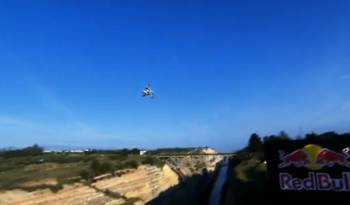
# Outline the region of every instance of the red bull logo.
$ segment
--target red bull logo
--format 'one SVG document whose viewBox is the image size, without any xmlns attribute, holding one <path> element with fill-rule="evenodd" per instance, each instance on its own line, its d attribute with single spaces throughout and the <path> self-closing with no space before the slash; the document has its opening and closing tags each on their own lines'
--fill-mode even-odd
<svg viewBox="0 0 350 205">
<path fill-rule="evenodd" d="M 291 166 L 298 167 L 304 167 L 310 170 L 318 170 L 324 167 L 332 167 L 336 165 L 350 168 L 350 163 L 348 160 L 350 157 L 349 152 L 349 148 L 344 148 L 342 152 L 338 152 L 312 144 L 310 144 L 305 146 L 301 149 L 296 150 L 290 153 L 286 154 L 282 151 L 279 151 L 281 163 L 279 165 L 280 169 Z"/>
<path fill-rule="evenodd" d="M 329 173 L 319 172 L 314 172 L 325 167 L 342 166 L 340 167 L 350 168 L 350 163 L 348 160 L 350 157 L 349 152 L 349 148 L 345 148 L 340 152 L 339 152 L 313 144 L 309 144 L 300 149 L 298 149 L 290 153 L 286 154 L 282 151 L 279 151 L 281 163 L 278 166 L 280 170 L 289 167 L 294 167 L 299 168 L 303 167 L 310 170 L 305 178 L 293 177 L 291 173 L 283 172 L 279 173 L 279 179 L 280 189 L 284 191 L 325 191 L 346 192 L 350 192 L 350 172 L 342 172 L 340 177 L 335 178 L 331 177 Z"/>
<path fill-rule="evenodd" d="M 343 172 L 340 178 L 333 178 L 327 173 L 321 173 L 309 172 L 307 177 L 303 179 L 297 177 L 293 177 L 290 173 L 280 173 L 279 175 L 280 189 L 286 191 L 327 191 L 346 192 L 350 192 L 350 172 Z"/>
</svg>

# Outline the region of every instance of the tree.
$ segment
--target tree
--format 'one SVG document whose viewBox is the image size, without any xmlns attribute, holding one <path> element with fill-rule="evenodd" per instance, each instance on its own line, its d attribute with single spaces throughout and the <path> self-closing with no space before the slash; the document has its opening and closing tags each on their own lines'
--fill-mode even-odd
<svg viewBox="0 0 350 205">
<path fill-rule="evenodd" d="M 262 152 L 263 150 L 263 144 L 261 139 L 258 134 L 254 133 L 250 136 L 250 137 L 248 145 L 248 150 L 251 152 Z"/>
<path fill-rule="evenodd" d="M 12 150 L 6 151 L 2 153 L 3 157 L 8 158 L 14 157 L 31 156 L 35 156 L 42 155 L 43 153 L 43 148 L 35 144 L 35 145 L 23 148 L 23 149 Z"/>
<path fill-rule="evenodd" d="M 289 135 L 284 131 L 282 130 L 279 134 L 279 138 L 282 139 L 287 139 L 285 140 L 290 139 Z"/>
<path fill-rule="evenodd" d="M 306 134 L 306 138 L 305 136 L 306 140 L 315 140 L 319 137 L 318 136 L 316 133 L 312 132 L 310 134 Z"/>
<path fill-rule="evenodd" d="M 287 141 L 291 140 L 287 134 L 283 131 L 278 135 L 274 135 L 266 136 L 263 138 L 265 144 L 266 143 L 267 143 L 275 141 Z"/>
</svg>

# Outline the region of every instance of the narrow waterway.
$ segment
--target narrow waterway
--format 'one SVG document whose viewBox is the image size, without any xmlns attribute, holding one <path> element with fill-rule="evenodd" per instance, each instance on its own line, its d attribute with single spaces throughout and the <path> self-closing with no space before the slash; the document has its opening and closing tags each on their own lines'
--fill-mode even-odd
<svg viewBox="0 0 350 205">
<path fill-rule="evenodd" d="M 217 177 L 216 181 L 211 192 L 208 205 L 220 205 L 220 202 L 222 194 L 223 187 L 227 179 L 228 165 L 228 160 L 225 160 L 220 167 L 219 173 Z"/>
</svg>

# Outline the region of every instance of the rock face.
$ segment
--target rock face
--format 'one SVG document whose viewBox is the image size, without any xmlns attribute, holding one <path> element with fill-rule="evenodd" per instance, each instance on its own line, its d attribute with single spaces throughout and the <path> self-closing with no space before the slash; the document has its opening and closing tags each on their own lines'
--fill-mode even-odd
<svg viewBox="0 0 350 205">
<path fill-rule="evenodd" d="M 180 183 L 180 179 L 203 173 L 205 171 L 213 171 L 216 167 L 217 163 L 223 159 L 223 156 L 210 155 L 206 156 L 201 155 L 185 156 L 186 157 L 174 158 L 170 157 L 166 160 L 166 164 L 161 168 L 154 166 L 144 165 L 140 166 L 136 169 L 130 170 L 123 170 L 124 174 L 120 176 L 114 176 L 107 174 L 96 177 L 96 181 L 91 184 L 78 183 L 71 185 L 65 185 L 62 189 L 57 192 L 53 192 L 48 189 L 44 189 L 30 192 L 17 189 L 17 190 L 0 191 L 0 205 L 122 205 L 127 204 L 142 205 L 158 196 L 162 192 Z M 200 150 L 205 154 L 214 154 L 217 152 L 210 148 Z M 45 180 L 45 184 L 56 184 L 55 180 Z M 27 183 L 28 187 L 34 183 Z"/>
<path fill-rule="evenodd" d="M 168 165 L 165 165 L 162 169 L 152 166 L 141 166 L 133 172 L 131 172 L 120 177 L 113 178 L 102 180 L 91 185 L 97 189 L 106 191 L 107 190 L 113 193 L 118 193 L 128 198 L 133 198 L 142 200 L 143 202 L 147 202 L 155 197 L 161 192 L 167 189 L 172 186 L 177 185 L 179 182 L 178 176 L 172 171 Z"/>
<path fill-rule="evenodd" d="M 224 157 L 222 156 L 218 156 L 214 155 L 216 156 L 197 156 L 175 157 L 169 157 L 166 161 L 166 162 L 171 168 L 177 172 L 179 176 L 183 177 L 187 177 L 191 176 L 195 174 L 202 174 L 204 170 L 208 171 L 210 172 L 215 170 L 218 163 L 224 159 Z"/>
<path fill-rule="evenodd" d="M 162 169 L 154 166 L 140 166 L 136 169 L 125 174 L 119 177 L 112 177 L 98 181 L 90 185 L 86 185 L 79 183 L 72 185 L 67 185 L 62 189 L 55 193 L 54 193 L 47 189 L 30 192 L 20 190 L 0 191 L 0 205 L 63 205 L 120 205 L 129 202 L 139 205 L 143 204 L 157 196 L 161 192 L 179 183 L 179 179 L 177 174 L 171 170 L 169 166 L 165 165 Z"/>
<path fill-rule="evenodd" d="M 217 154 L 217 151 L 212 148 L 202 148 L 201 151 L 203 154 Z"/>
</svg>

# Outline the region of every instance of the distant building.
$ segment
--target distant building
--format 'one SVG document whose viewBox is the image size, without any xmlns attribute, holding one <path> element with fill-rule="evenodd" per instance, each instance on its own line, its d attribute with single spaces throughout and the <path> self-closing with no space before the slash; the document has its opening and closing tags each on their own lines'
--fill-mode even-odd
<svg viewBox="0 0 350 205">
<path fill-rule="evenodd" d="M 91 151 L 91 149 L 83 149 L 85 150 L 81 149 L 76 149 L 78 150 L 45 150 L 42 152 L 47 153 L 82 153 Z"/>
<path fill-rule="evenodd" d="M 145 154 L 146 154 L 147 151 L 145 150 L 140 150 L 140 154 L 141 156 Z"/>
<path fill-rule="evenodd" d="M 83 150 L 71 150 L 67 152 L 74 153 L 83 153 L 85 151 Z"/>
</svg>

